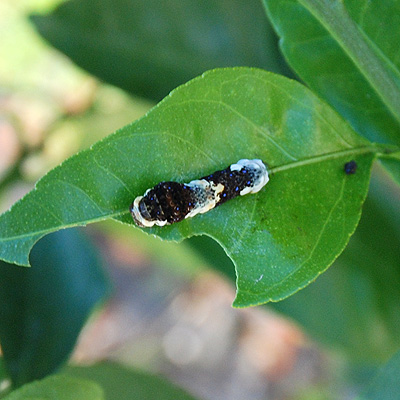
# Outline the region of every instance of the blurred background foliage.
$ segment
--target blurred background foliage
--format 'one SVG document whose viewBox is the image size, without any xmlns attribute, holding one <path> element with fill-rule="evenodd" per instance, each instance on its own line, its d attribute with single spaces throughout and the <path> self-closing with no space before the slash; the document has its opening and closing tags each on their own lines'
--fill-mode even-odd
<svg viewBox="0 0 400 400">
<path fill-rule="evenodd" d="M 195 237 L 180 244 L 164 243 L 137 230 L 117 224 L 103 223 L 84 230 L 67 230 L 44 238 L 32 252 L 32 271 L 9 265 L 0 265 L 0 336 L 6 368 L 0 363 L 0 378 L 9 374 L 17 385 L 42 377 L 59 367 L 72 354 L 73 362 L 90 362 L 108 359 L 162 374 L 203 398 L 256 399 L 263 397 L 302 399 L 343 398 L 352 394 L 369 379 L 377 364 L 385 360 L 399 347 L 400 225 L 398 210 L 400 191 L 381 169 L 377 166 L 360 225 L 348 247 L 333 266 L 314 283 L 285 301 L 255 310 L 234 310 L 229 307 L 234 297 L 235 267 L 217 243 L 206 237 Z M 141 116 L 173 88 L 213 67 L 245 65 L 259 67 L 293 77 L 278 50 L 278 41 L 269 24 L 260 1 L 220 0 L 197 1 L 91 0 L 3 0 L 0 4 L 0 189 L 0 203 L 2 212 L 32 187 L 35 181 L 64 159 Z M 209 270 L 219 271 L 231 280 L 229 285 Z M 75 344 L 82 326 L 84 330 Z"/>
<path fill-rule="evenodd" d="M 50 15 L 43 16 L 33 15 L 32 19 L 41 35 L 57 48 L 67 55 L 78 65 L 102 79 L 134 94 L 158 101 L 167 95 L 171 90 L 210 69 L 231 66 L 249 66 L 262 68 L 275 72 L 289 71 L 278 52 L 277 38 L 268 22 L 261 3 L 257 0 L 207 0 L 200 3 L 196 0 L 168 0 L 161 2 L 154 0 L 118 1 L 102 0 L 69 1 L 61 6 Z"/>
</svg>

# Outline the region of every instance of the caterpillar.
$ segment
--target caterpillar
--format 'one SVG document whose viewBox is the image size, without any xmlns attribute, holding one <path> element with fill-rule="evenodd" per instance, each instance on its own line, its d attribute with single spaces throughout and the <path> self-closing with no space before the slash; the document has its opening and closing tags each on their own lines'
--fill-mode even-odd
<svg viewBox="0 0 400 400">
<path fill-rule="evenodd" d="M 145 192 L 143 196 L 136 197 L 130 207 L 130 212 L 136 225 L 140 227 L 164 226 L 178 222 L 196 215 L 205 213 L 233 198 L 251 193 L 256 193 L 262 189 L 269 180 L 267 168 L 261 160 L 257 159 L 251 160 L 243 159 L 223 170 L 217 171 L 205 177 L 186 183 L 181 183 L 170 181 L 162 182 Z"/>
</svg>

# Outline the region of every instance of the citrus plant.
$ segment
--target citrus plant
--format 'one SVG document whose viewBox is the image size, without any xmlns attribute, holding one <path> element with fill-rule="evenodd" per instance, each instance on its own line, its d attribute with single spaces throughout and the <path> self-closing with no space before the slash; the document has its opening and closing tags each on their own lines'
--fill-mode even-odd
<svg viewBox="0 0 400 400">
<path fill-rule="evenodd" d="M 341 279 L 327 271 L 327 280 L 311 283 L 329 268 L 346 247 L 359 222 L 368 192 L 374 164 L 381 164 L 378 180 L 400 185 L 400 79 L 397 37 L 400 8 L 400 1 L 306 0 L 264 0 L 264 10 L 280 39 L 280 48 L 297 81 L 278 56 L 274 35 L 260 16 L 259 3 L 234 1 L 227 14 L 233 22 L 229 30 L 219 18 L 227 2 L 210 0 L 200 7 L 195 1 L 180 2 L 132 1 L 87 0 L 65 2 L 48 15 L 31 17 L 39 32 L 53 45 L 89 72 L 132 93 L 161 101 L 144 116 L 73 156 L 41 178 L 33 189 L 0 217 L 0 258 L 5 261 L 2 274 L 9 275 L 0 294 L 5 305 L 16 300 L 12 289 L 25 279 L 23 300 L 35 291 L 64 284 L 65 262 L 59 262 L 61 256 L 76 257 L 79 251 L 96 259 L 95 253 L 84 248 L 85 244 L 67 230 L 39 241 L 42 237 L 60 230 L 110 219 L 136 227 L 128 209 L 134 198 L 163 181 L 187 182 L 225 168 L 240 159 L 261 159 L 267 167 L 270 181 L 259 193 L 237 198 L 206 213 L 163 227 L 139 228 L 168 241 L 180 241 L 191 237 L 205 235 L 216 240 L 235 265 L 237 291 L 234 307 L 245 307 L 280 301 L 293 296 L 280 308 L 312 327 L 325 340 L 332 331 L 320 329 L 322 325 L 340 329 L 344 326 L 326 317 L 330 304 L 334 309 L 330 315 L 347 315 L 338 293 L 352 294 L 352 286 L 346 281 L 335 292 L 335 283 Z M 390 289 L 383 283 L 366 292 L 375 300 L 386 293 L 381 310 L 398 308 L 399 261 L 398 198 L 387 195 L 376 196 L 383 184 L 374 184 L 366 208 L 366 216 L 356 236 L 364 245 L 360 248 L 351 243 L 339 261 L 351 266 L 368 282 L 385 270 Z M 48 349 L 42 366 L 33 373 L 34 353 L 24 365 L 15 332 L 11 332 L 27 315 L 3 313 L 0 334 L 6 367 L 17 385 L 45 376 L 64 363 L 87 314 L 107 290 L 107 284 L 99 271 L 96 277 L 69 272 L 68 282 L 77 279 L 99 279 L 92 294 L 83 290 L 87 303 L 68 338 L 57 356 Z M 399 344 L 396 316 L 378 315 L 393 340 L 388 346 L 374 348 L 373 359 L 384 358 L 394 353 Z M 395 359 L 363 398 L 381 398 L 388 389 L 379 379 L 387 381 L 399 364 Z M 34 282 L 24 277 L 25 272 L 12 264 L 27 266 L 36 264 L 48 265 L 44 278 Z M 159 26 L 167 26 L 165 34 L 150 32 L 143 22 L 156 14 Z M 377 257 L 370 267 L 369 263 L 381 241 L 385 241 L 392 258 Z M 207 23 L 209 37 L 191 38 L 190 31 L 202 23 Z M 55 254 L 35 249 L 63 240 Z M 314 298 L 310 309 L 306 309 L 302 289 L 309 285 L 304 291 Z M 104 396 L 95 384 L 91 388 L 85 379 L 93 398 Z M 48 305 L 34 303 L 32 307 L 47 315 Z M 74 312 L 73 303 L 58 311 L 64 316 Z M 348 348 L 351 335 L 342 330 L 344 338 L 340 344 Z M 211 18 L 220 29 L 220 34 L 211 35 Z M 369 341 L 371 319 L 366 318 L 364 331 Z M 68 395 L 71 376 L 60 380 Z M 58 385 L 57 378 L 46 378 L 41 385 Z M 52 330 L 47 328 L 45 336 L 24 339 L 46 341 Z M 95 378 L 100 386 L 108 377 L 104 372 Z M 355 304 L 350 307 L 355 316 L 363 313 Z M 97 263 L 88 259 L 81 268 Z M 183 14 L 167 12 L 175 7 Z M 352 341 L 366 344 L 356 336 Z M 306 321 L 315 315 L 318 322 Z M 9 398 L 21 398 L 12 392 Z M 369 236 L 374 229 L 375 241 Z"/>
</svg>

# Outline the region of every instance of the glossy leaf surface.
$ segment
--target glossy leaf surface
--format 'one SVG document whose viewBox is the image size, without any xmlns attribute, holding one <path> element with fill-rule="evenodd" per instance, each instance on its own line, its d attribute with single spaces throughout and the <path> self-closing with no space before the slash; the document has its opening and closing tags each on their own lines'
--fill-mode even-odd
<svg viewBox="0 0 400 400">
<path fill-rule="evenodd" d="M 40 381 L 34 382 L 26 385 L 6 396 L 3 400 L 43 400 L 47 399 L 68 400 L 105 400 L 102 389 L 96 383 L 82 379 L 66 376 L 52 376 Z"/>
<path fill-rule="evenodd" d="M 81 225 L 109 218 L 133 224 L 128 208 L 134 198 L 162 180 L 187 182 L 226 167 L 242 158 L 260 158 L 267 164 L 271 175 L 270 181 L 260 193 L 235 199 L 208 213 L 162 228 L 151 228 L 146 231 L 169 240 L 177 240 L 204 233 L 216 239 L 235 263 L 238 280 L 237 306 L 247 306 L 284 298 L 313 280 L 328 267 L 343 249 L 358 222 L 368 187 L 371 166 L 377 148 L 356 134 L 339 116 L 301 85 L 285 78 L 256 69 L 238 68 L 211 71 L 179 88 L 144 117 L 63 163 L 38 182 L 36 188 L 0 218 L 0 256 L 9 261 L 27 265 L 30 248 L 43 235 L 60 228 Z M 344 164 L 353 159 L 358 164 L 357 173 L 348 175 L 344 172 Z"/>
<path fill-rule="evenodd" d="M 42 36 L 55 47 L 66 54 L 78 65 L 107 82 L 114 84 L 137 95 L 159 101 L 173 89 L 207 70 L 218 67 L 239 66 L 259 67 L 276 72 L 282 71 L 283 61 L 278 49 L 277 38 L 266 17 L 259 0 L 202 0 L 166 0 L 161 2 L 157 0 L 73 0 L 64 3 L 47 16 L 34 16 L 33 21 Z"/>
<path fill-rule="evenodd" d="M 400 143 L 399 125 L 400 115 L 400 63 L 398 55 L 398 29 L 400 18 L 400 2 L 396 0 L 369 1 L 365 0 L 321 0 L 264 0 L 270 18 L 281 39 L 281 48 L 289 64 L 304 81 L 317 93 L 326 100 L 347 119 L 358 132 L 373 141 Z"/>
<path fill-rule="evenodd" d="M 0 261 L 0 340 L 7 369 L 15 385 L 20 385 L 33 380 L 42 378 L 58 369 L 68 358 L 74 346 L 79 333 L 93 308 L 105 295 L 108 288 L 95 251 L 83 233 L 76 230 L 64 230 L 45 237 L 34 248 L 31 256 L 32 268 L 17 267 Z"/>
<path fill-rule="evenodd" d="M 146 373 L 127 368 L 116 364 L 108 363 L 104 363 L 88 367 L 67 367 L 65 373 L 74 377 L 88 379 L 95 382 L 103 389 L 105 400 L 119 400 L 130 399 L 151 400 L 155 399 L 160 400 L 194 400 L 194 398 L 181 389 L 159 377 Z"/>
</svg>

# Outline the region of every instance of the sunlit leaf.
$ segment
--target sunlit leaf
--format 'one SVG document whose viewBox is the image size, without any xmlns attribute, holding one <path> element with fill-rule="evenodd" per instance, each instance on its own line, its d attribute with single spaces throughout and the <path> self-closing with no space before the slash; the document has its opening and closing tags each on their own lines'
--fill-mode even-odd
<svg viewBox="0 0 400 400">
<path fill-rule="evenodd" d="M 0 256 L 10 262 L 28 265 L 28 254 L 34 243 L 43 235 L 60 228 L 81 225 L 109 218 L 132 224 L 128 206 L 136 196 L 163 180 L 187 182 L 226 167 L 242 158 L 261 158 L 268 166 L 272 179 L 259 194 L 237 198 L 207 213 L 170 226 L 151 228 L 146 231 L 172 241 L 205 233 L 218 241 L 236 265 L 238 292 L 235 305 L 244 306 L 282 299 L 308 284 L 327 268 L 344 248 L 360 217 L 362 204 L 367 193 L 371 165 L 378 148 L 359 136 L 333 111 L 299 83 L 261 70 L 244 68 L 211 71 L 179 88 L 144 117 L 63 163 L 38 182 L 35 189 L 0 217 Z M 351 160 L 357 161 L 357 171 L 353 174 L 345 174 L 344 165 Z"/>
<path fill-rule="evenodd" d="M 364 205 L 362 218 L 346 249 L 329 270 L 316 282 L 294 296 L 274 305 L 277 309 L 299 322 L 317 341 L 342 350 L 356 362 L 381 363 L 400 347 L 400 315 L 398 311 L 400 307 L 400 218 L 398 206 L 400 202 L 400 192 L 390 180 L 385 179 L 385 175 L 376 173 L 372 181 L 370 192 Z"/>
</svg>

